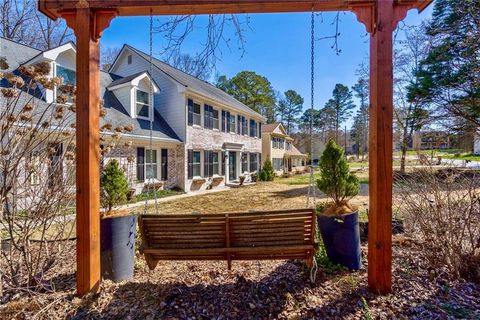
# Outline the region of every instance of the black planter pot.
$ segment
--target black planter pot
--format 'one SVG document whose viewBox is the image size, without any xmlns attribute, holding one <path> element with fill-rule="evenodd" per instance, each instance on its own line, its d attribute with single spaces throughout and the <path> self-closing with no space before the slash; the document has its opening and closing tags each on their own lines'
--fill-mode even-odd
<svg viewBox="0 0 480 320">
<path fill-rule="evenodd" d="M 361 266 L 360 230 L 359 229 L 359 216 L 358 211 L 356 212 L 335 217 L 319 215 L 317 218 L 318 224 L 324 245 L 328 256 L 331 261 L 337 264 L 341 264 L 351 270 L 359 270 Z"/>
<path fill-rule="evenodd" d="M 136 215 L 129 215 L 125 216 L 113 217 L 106 218 L 101 220 L 101 271 L 103 279 L 108 279 L 117 282 L 128 280 L 133 277 L 134 268 L 135 244 L 137 217 Z"/>
</svg>

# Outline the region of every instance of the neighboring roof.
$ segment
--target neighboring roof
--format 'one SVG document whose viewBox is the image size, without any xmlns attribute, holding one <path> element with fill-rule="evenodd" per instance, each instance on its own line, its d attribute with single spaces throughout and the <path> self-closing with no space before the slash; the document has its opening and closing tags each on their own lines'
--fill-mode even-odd
<svg viewBox="0 0 480 320">
<path fill-rule="evenodd" d="M 150 121 L 141 119 L 132 118 L 112 92 L 106 90 L 113 82 L 121 80 L 121 77 L 100 71 L 100 95 L 104 101 L 104 107 L 107 113 L 104 119 L 102 119 L 102 123 L 110 123 L 114 127 L 133 125 L 133 132 L 129 134 L 145 138 L 150 137 Z M 38 55 L 41 51 L 23 45 L 0 37 L 0 56 L 5 56 L 10 66 L 9 72 L 13 72 L 22 64 Z M 155 109 L 152 136 L 153 138 L 169 140 L 180 142 L 179 138 L 159 113 Z M 22 91 L 22 95 L 18 98 L 20 103 L 15 104 L 19 111 L 28 102 L 34 103 L 35 109 L 35 114 L 40 115 L 46 112 L 53 112 L 52 104 L 48 103 L 39 96 L 35 97 Z M 0 87 L 6 87 L 8 84 L 5 79 L 0 82 Z M 0 104 L 5 101 L 4 95 L 0 95 Z M 46 111 L 49 107 L 51 110 Z"/>
<path fill-rule="evenodd" d="M 222 90 L 205 81 L 199 79 L 167 64 L 153 57 L 152 61 L 154 66 L 167 75 L 172 79 L 193 92 L 214 100 L 222 102 L 226 105 L 231 106 L 244 112 L 250 115 L 263 118 L 263 116 L 253 110 L 249 107 L 234 98 Z M 136 53 L 149 62 L 151 57 L 147 54 L 135 48 L 125 44 L 123 48 L 127 48 Z M 115 64 L 113 62 L 111 69 Z"/>
<path fill-rule="evenodd" d="M 2 37 L 0 37 L 0 57 L 6 57 L 10 68 L 4 71 L 11 72 L 15 70 L 22 64 L 37 55 L 41 53 L 41 51 L 19 43 Z"/>
<path fill-rule="evenodd" d="M 292 143 L 291 148 L 291 150 L 288 150 L 285 154 L 286 156 L 295 157 L 308 157 L 308 155 L 301 153 Z"/>
<path fill-rule="evenodd" d="M 277 122 L 278 123 L 264 124 L 262 126 L 262 133 L 271 133 L 281 124 Z"/>
</svg>

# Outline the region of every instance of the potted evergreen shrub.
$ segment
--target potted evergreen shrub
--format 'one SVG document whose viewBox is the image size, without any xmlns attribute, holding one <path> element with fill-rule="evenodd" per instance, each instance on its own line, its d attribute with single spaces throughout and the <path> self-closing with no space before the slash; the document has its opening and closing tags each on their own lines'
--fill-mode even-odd
<svg viewBox="0 0 480 320">
<path fill-rule="evenodd" d="M 119 282 L 133 278 L 135 250 L 135 244 L 137 217 L 136 215 L 114 210 L 114 207 L 125 202 L 129 191 L 128 181 L 123 170 L 116 159 L 111 159 L 102 171 L 101 180 L 101 194 L 102 204 L 105 210 L 103 213 L 100 225 L 101 229 L 101 271 L 103 278 Z"/>
<path fill-rule="evenodd" d="M 330 198 L 330 201 L 322 204 L 317 208 L 318 214 L 318 223 L 323 242 L 328 256 L 332 262 L 343 265 L 351 270 L 358 270 L 361 266 L 361 257 L 359 223 L 359 213 L 357 209 L 348 202 L 359 193 L 359 180 L 354 174 L 350 173 L 349 167 L 342 148 L 337 145 L 333 140 L 330 140 L 327 145 L 320 159 L 319 164 L 321 176 L 317 181 L 318 188 Z"/>
</svg>

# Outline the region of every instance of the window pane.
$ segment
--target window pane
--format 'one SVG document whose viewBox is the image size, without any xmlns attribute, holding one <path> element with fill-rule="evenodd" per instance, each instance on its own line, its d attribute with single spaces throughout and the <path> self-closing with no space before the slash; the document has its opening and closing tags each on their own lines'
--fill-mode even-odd
<svg viewBox="0 0 480 320">
<path fill-rule="evenodd" d="M 199 114 L 194 113 L 193 116 L 193 124 L 198 125 L 200 126 L 201 124 L 201 115 Z"/>
<path fill-rule="evenodd" d="M 149 104 L 149 94 L 146 92 L 140 90 L 136 90 L 137 100 L 138 103 L 147 104 Z"/>
<path fill-rule="evenodd" d="M 64 84 L 76 85 L 76 72 L 72 70 L 57 65 L 56 67 L 56 71 L 57 77 L 62 77 L 64 80 Z"/>
<path fill-rule="evenodd" d="M 158 178 L 158 174 L 157 165 L 155 164 L 147 164 L 146 167 L 146 175 L 147 179 L 154 179 Z"/>
<path fill-rule="evenodd" d="M 137 110 L 137 115 L 141 117 L 149 117 L 149 107 L 150 106 L 138 103 L 136 104 Z"/>
<path fill-rule="evenodd" d="M 196 164 L 193 164 L 193 176 L 201 176 L 201 167 L 200 163 Z"/>
<path fill-rule="evenodd" d="M 146 156 L 146 163 L 157 163 L 157 150 L 145 150 Z M 153 154 L 153 159 L 152 157 Z"/>
<path fill-rule="evenodd" d="M 219 156 L 218 152 L 213 152 L 212 160 L 213 164 L 213 174 L 215 175 L 219 175 Z"/>
<path fill-rule="evenodd" d="M 198 163 L 198 165 L 201 161 L 201 153 L 197 151 L 196 151 L 194 152 L 193 153 L 193 162 L 194 164 Z"/>
<path fill-rule="evenodd" d="M 201 111 L 199 110 L 201 109 L 199 104 L 194 104 L 193 108 L 193 112 L 196 114 L 200 115 Z"/>
</svg>

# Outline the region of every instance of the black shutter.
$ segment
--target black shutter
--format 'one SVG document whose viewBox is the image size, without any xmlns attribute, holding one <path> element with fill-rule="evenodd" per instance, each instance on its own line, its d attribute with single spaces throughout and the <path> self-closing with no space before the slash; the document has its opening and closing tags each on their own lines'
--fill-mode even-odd
<svg viewBox="0 0 480 320">
<path fill-rule="evenodd" d="M 188 150 L 188 179 L 192 179 L 193 177 L 193 150 Z"/>
<path fill-rule="evenodd" d="M 168 149 L 161 149 L 161 179 L 164 181 L 168 180 Z"/>
<path fill-rule="evenodd" d="M 213 160 L 214 153 L 213 151 L 209 151 L 209 173 L 211 178 L 213 175 L 213 165 L 214 167 Z"/>
<path fill-rule="evenodd" d="M 221 128 L 222 132 L 225 132 L 226 130 L 226 113 L 223 109 L 222 111 L 222 123 Z"/>
<path fill-rule="evenodd" d="M 242 118 L 239 114 L 237 117 L 237 134 L 241 135 L 242 133 L 241 120 Z"/>
<path fill-rule="evenodd" d="M 188 125 L 191 126 L 193 125 L 193 100 L 189 99 L 188 100 Z"/>
<path fill-rule="evenodd" d="M 261 138 L 262 126 L 261 122 L 260 124 L 259 122 L 258 128 L 259 132 L 258 130 L 258 137 Z"/>
<path fill-rule="evenodd" d="M 226 112 L 226 117 L 227 125 L 226 132 L 230 132 L 231 128 L 231 121 L 230 123 L 231 119 L 230 120 L 231 115 L 230 112 Z"/>
<path fill-rule="evenodd" d="M 223 152 L 221 153 L 220 154 L 221 160 L 220 158 L 221 168 L 220 173 L 223 177 L 225 174 L 225 156 Z"/>
<path fill-rule="evenodd" d="M 145 148 L 141 147 L 140 147 L 138 148 L 137 149 L 137 180 L 140 181 L 144 181 L 145 179 L 145 168 L 144 170 L 145 162 Z"/>
<path fill-rule="evenodd" d="M 209 173 L 209 167 L 208 163 L 209 157 L 209 151 L 204 151 L 204 177 L 208 177 L 210 176 Z"/>
</svg>

